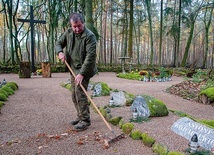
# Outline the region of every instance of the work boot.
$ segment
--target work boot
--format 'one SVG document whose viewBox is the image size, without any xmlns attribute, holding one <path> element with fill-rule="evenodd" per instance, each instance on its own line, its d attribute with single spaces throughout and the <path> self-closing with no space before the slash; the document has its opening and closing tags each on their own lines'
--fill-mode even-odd
<svg viewBox="0 0 214 155">
<path fill-rule="evenodd" d="M 72 121 L 69 123 L 72 125 L 77 125 L 78 124 L 80 120 L 77 119 Z"/>
<path fill-rule="evenodd" d="M 91 124 L 90 121 L 79 121 L 78 124 L 77 124 L 73 127 L 77 130 L 84 130 L 88 128 Z"/>
</svg>

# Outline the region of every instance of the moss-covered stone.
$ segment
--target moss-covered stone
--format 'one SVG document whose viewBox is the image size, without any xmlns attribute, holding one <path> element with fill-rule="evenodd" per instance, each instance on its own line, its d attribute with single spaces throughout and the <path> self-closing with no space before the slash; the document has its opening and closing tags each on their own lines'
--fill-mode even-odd
<svg viewBox="0 0 214 155">
<path fill-rule="evenodd" d="M 123 118 L 121 117 L 114 117 L 110 119 L 107 121 L 113 125 L 118 125 L 120 120 Z"/>
<path fill-rule="evenodd" d="M 107 113 L 111 113 L 111 109 L 107 107 L 104 107 L 104 109 L 105 109 Z"/>
<path fill-rule="evenodd" d="M 166 154 L 168 155 L 185 155 L 185 153 L 181 152 L 173 151 L 171 151 Z"/>
<path fill-rule="evenodd" d="M 101 108 L 99 109 L 104 118 L 106 118 L 107 114 L 106 110 L 103 108 Z"/>
<path fill-rule="evenodd" d="M 123 118 L 119 121 L 119 125 L 118 123 L 120 129 L 122 129 L 122 127 L 125 123 L 124 119 Z"/>
<path fill-rule="evenodd" d="M 131 106 L 134 100 L 135 96 L 134 94 L 129 94 L 131 93 L 124 92 L 124 93 L 126 100 L 125 106 Z"/>
<path fill-rule="evenodd" d="M 151 146 L 155 143 L 155 139 L 150 136 L 146 133 L 142 133 L 144 134 L 141 134 L 141 136 L 143 144 L 149 147 L 153 147 Z"/>
<path fill-rule="evenodd" d="M 106 96 L 110 95 L 110 89 L 108 85 L 106 83 L 100 82 L 102 90 L 101 93 L 102 96 Z"/>
<path fill-rule="evenodd" d="M 7 82 L 5 85 L 9 87 L 14 90 L 14 91 L 18 89 L 18 85 L 14 82 Z"/>
<path fill-rule="evenodd" d="M 2 89 L 6 92 L 7 92 L 8 95 L 10 95 L 14 94 L 14 90 L 9 87 L 5 85 L 1 87 L 3 88 Z"/>
<path fill-rule="evenodd" d="M 111 119 L 113 117 L 111 113 L 107 113 L 106 118 L 107 121 Z"/>
<path fill-rule="evenodd" d="M 122 127 L 122 131 L 126 134 L 130 134 L 133 129 L 134 129 L 134 125 L 131 123 L 125 123 Z"/>
<path fill-rule="evenodd" d="M 211 88 L 208 88 L 204 90 L 203 90 L 198 94 L 201 95 L 206 95 L 212 103 L 214 100 L 214 87 L 209 87 Z"/>
<path fill-rule="evenodd" d="M 0 101 L 0 110 L 1 108 L 4 104 L 4 102 L 2 101 Z"/>
<path fill-rule="evenodd" d="M 157 99 L 152 99 L 154 100 L 149 100 L 148 105 L 150 111 L 150 115 L 151 117 L 155 116 L 158 117 L 167 116 L 169 112 L 166 106 L 162 101 Z"/>
<path fill-rule="evenodd" d="M 142 132 L 139 130 L 134 130 L 130 133 L 130 137 L 135 140 L 138 140 L 142 138 L 142 136 L 141 138 Z"/>
<path fill-rule="evenodd" d="M 186 117 L 188 115 L 184 112 L 180 111 L 173 111 L 173 113 L 181 117 Z"/>
<path fill-rule="evenodd" d="M 157 153 L 157 155 L 167 155 L 168 151 L 168 148 L 165 146 L 158 143 L 155 143 L 152 147 L 153 152 Z"/>
<path fill-rule="evenodd" d="M 4 90 L 0 88 L 0 93 L 6 95 L 4 96 L 8 97 L 8 93 Z"/>
<path fill-rule="evenodd" d="M 7 98 L 4 94 L 0 93 L 0 101 L 7 101 Z"/>
</svg>

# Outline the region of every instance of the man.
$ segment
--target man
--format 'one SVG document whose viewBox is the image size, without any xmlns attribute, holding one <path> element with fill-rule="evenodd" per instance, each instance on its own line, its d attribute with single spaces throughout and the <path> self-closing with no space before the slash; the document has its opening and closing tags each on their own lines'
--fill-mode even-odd
<svg viewBox="0 0 214 155">
<path fill-rule="evenodd" d="M 69 20 L 71 27 L 67 30 L 65 32 L 56 43 L 55 50 L 62 62 L 67 61 L 70 65 L 76 76 L 71 75 L 71 84 L 72 100 L 76 109 L 77 113 L 77 118 L 71 122 L 76 130 L 83 130 L 92 124 L 91 123 L 90 116 L 89 105 L 86 94 L 83 91 L 80 86 L 81 83 L 87 91 L 88 86 L 90 78 L 94 76 L 97 72 L 96 67 L 96 38 L 94 34 L 90 30 L 86 28 L 84 24 L 84 20 L 81 14 L 77 13 L 72 13 Z M 62 50 L 66 47 L 65 53 Z"/>
</svg>

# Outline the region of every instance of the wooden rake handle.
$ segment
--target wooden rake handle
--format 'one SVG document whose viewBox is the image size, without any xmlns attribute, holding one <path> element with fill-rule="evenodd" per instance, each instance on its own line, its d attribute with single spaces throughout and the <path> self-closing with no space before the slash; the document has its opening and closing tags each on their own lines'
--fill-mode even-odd
<svg viewBox="0 0 214 155">
<path fill-rule="evenodd" d="M 84 92 L 85 94 L 92 104 L 102 119 L 111 132 L 113 132 L 114 134 L 114 132 L 109 124 L 101 113 L 99 109 L 98 109 L 96 105 L 91 98 L 87 93 L 87 92 L 81 83 L 80 86 Z M 68 68 L 74 77 L 76 77 L 75 73 L 73 71 L 70 66 L 65 59 L 65 63 Z"/>
</svg>

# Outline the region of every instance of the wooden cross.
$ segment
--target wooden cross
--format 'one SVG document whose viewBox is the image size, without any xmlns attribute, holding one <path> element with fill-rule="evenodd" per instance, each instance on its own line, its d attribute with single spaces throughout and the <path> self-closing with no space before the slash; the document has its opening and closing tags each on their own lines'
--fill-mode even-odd
<svg viewBox="0 0 214 155">
<path fill-rule="evenodd" d="M 34 53 L 34 23 L 39 23 L 46 24 L 46 21 L 44 20 L 34 20 L 33 10 L 33 6 L 30 6 L 30 19 L 16 19 L 20 22 L 28 22 L 30 23 L 31 31 L 31 62 L 32 60 L 31 65 L 31 71 L 34 72 L 35 72 Z"/>
</svg>

